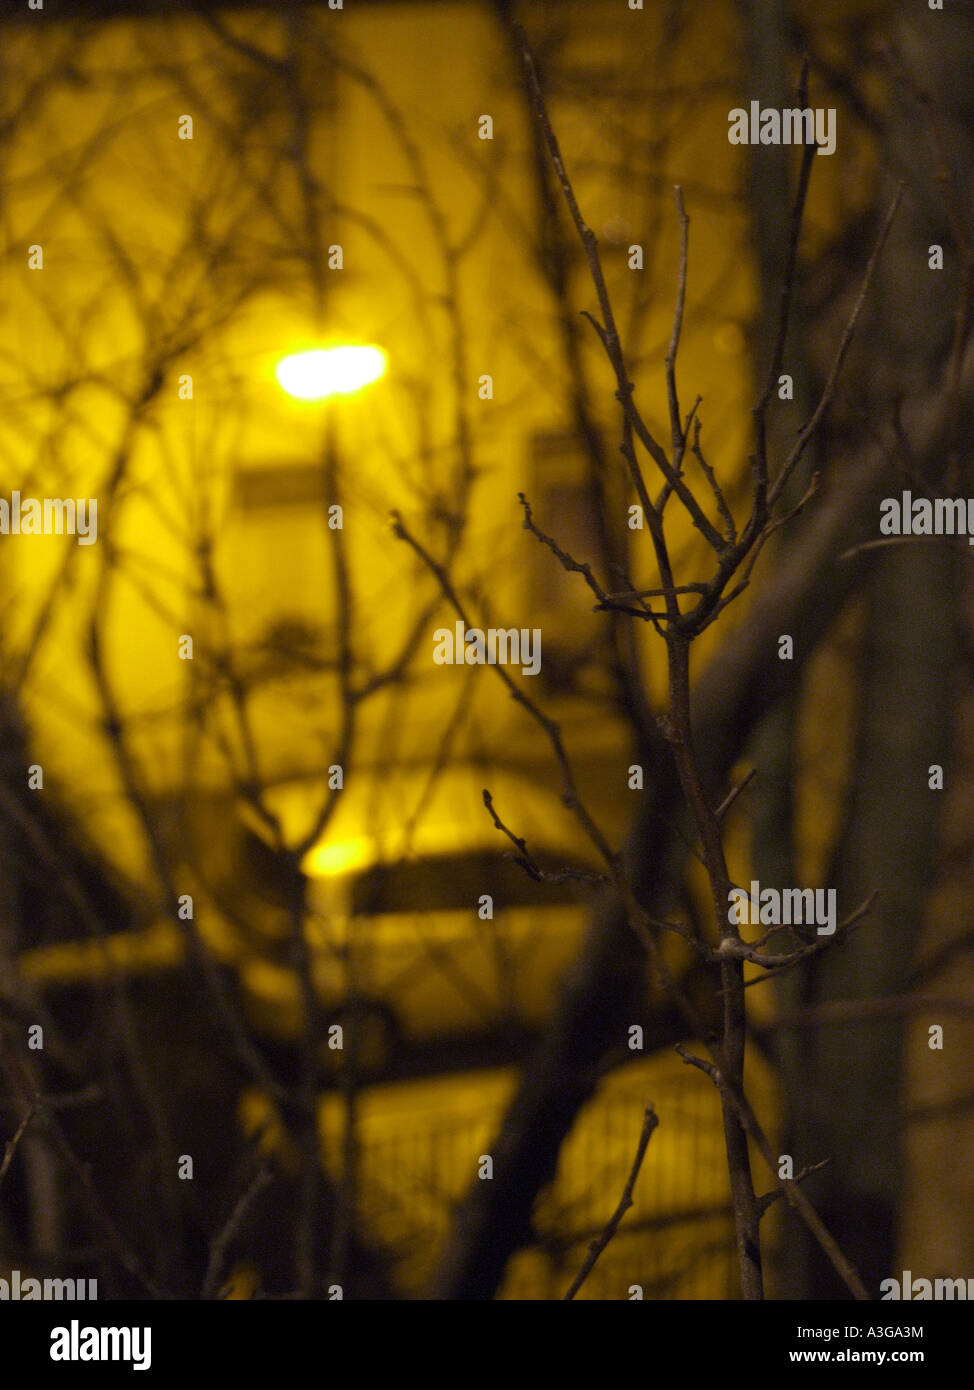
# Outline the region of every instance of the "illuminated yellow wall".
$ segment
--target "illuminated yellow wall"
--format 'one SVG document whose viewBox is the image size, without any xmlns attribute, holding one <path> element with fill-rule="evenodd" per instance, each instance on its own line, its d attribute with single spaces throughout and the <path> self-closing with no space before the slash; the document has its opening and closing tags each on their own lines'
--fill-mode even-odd
<svg viewBox="0 0 974 1390">
<path fill-rule="evenodd" d="M 31 649 L 24 690 L 40 761 L 111 852 L 136 873 L 145 854 L 100 725 L 104 712 L 84 654 L 91 611 L 103 621 L 106 658 L 141 774 L 153 792 L 231 782 L 221 748 L 196 734 L 186 708 L 225 638 L 259 689 L 249 702 L 261 774 L 266 781 L 327 768 L 338 740 L 333 548 L 307 469 L 337 449 L 356 651 L 381 671 L 436 588 L 388 526 L 396 507 L 437 557 L 445 550 L 444 512 L 466 503 L 466 527 L 453 574 L 477 620 L 501 626 L 535 627 L 553 644 L 589 630 L 589 591 L 562 578 L 523 526 L 517 491 L 531 495 L 539 524 L 558 535 L 578 518 L 543 513 L 542 500 L 579 476 L 558 314 L 532 256 L 538 226 L 533 143 L 511 58 L 485 5 L 433 4 L 310 9 L 299 19 L 304 97 L 318 106 L 303 133 L 294 126 L 294 91 L 255 67 L 197 18 L 13 27 L 4 35 L 10 102 L 48 67 L 69 64 L 1 142 L 0 371 L 0 490 L 99 498 L 99 543 L 83 548 L 66 538 L 0 537 L 0 593 L 7 672 Z M 724 478 L 746 477 L 753 394 L 743 335 L 756 306 L 742 187 L 745 153 L 727 146 L 727 111 L 740 95 L 742 63 L 735 6 L 689 5 L 672 51 L 661 45 L 662 5 L 635 14 L 620 4 L 562 1 L 534 8 L 533 26 L 561 32 L 560 66 L 572 79 L 551 92 L 550 110 L 584 214 L 598 236 L 645 417 L 663 440 L 669 437 L 662 367 L 672 320 L 678 246 L 671 185 L 681 182 L 691 219 L 688 300 L 681 359 L 684 410 L 699 396 L 710 460 Z M 384 816 L 357 809 L 362 825 L 396 820 L 394 764 L 427 768 L 465 693 L 467 672 L 432 664 L 432 628 L 455 620 L 441 603 L 400 685 L 363 704 L 348 767 L 388 777 Z M 489 672 L 478 670 L 450 754 L 510 763 L 557 785 L 545 745 Z M 388 355 L 388 375 L 357 396 L 316 404 L 288 400 L 273 376 L 280 356 L 315 343 L 378 343 Z M 570 750 L 600 770 L 592 786 L 598 813 L 616 834 L 628 820 L 626 732 L 591 703 L 553 700 Z M 819 161 L 808 245 L 859 204 L 861 164 Z M 594 334 L 583 324 L 581 355 L 612 464 L 618 461 L 615 386 Z M 266 640 L 270 623 L 286 619 L 315 629 L 327 662 L 282 670 Z M 287 27 L 268 12 L 227 12 L 222 21 L 235 38 L 283 58 Z M 210 533 L 227 613 L 206 602 L 194 547 Z M 572 315 L 596 302 L 581 251 L 574 249 L 569 278 Z M 676 563 L 703 563 L 697 535 L 670 511 Z M 661 700 L 665 673 L 653 633 L 643 642 L 648 688 Z M 240 736 L 225 696 L 210 711 L 243 766 Z M 315 209 L 287 152 L 305 138 Z M 96 588 L 113 546 L 122 558 L 109 592 Z M 732 873 L 747 879 L 744 836 L 731 845 Z M 655 581 L 644 542 L 632 578 Z M 194 637 L 194 662 L 178 660 L 179 635 Z M 628 268 L 630 244 L 643 245 L 645 270 Z M 28 269 L 28 247 L 43 246 L 43 270 Z M 478 398 L 481 375 L 493 377 L 493 400 Z M 492 118 L 493 140 L 477 138 L 482 116 Z M 31 641 L 58 581 L 42 638 Z M 190 115 L 194 138 L 179 139 L 180 118 Z M 469 430 L 469 458 L 460 449 L 458 425 Z M 114 497 L 107 481 L 124 462 Z M 720 635 L 701 641 L 702 662 Z"/>
<path fill-rule="evenodd" d="M 528 248 L 536 223 L 530 137 L 506 52 L 488 13 L 462 4 L 318 10 L 301 18 L 308 48 L 319 28 L 338 48 L 340 66 L 304 73 L 320 109 L 306 130 L 308 165 L 315 175 L 322 299 L 315 301 L 299 177 L 280 153 L 295 138 L 292 106 L 281 84 L 260 76 L 197 19 L 93 25 L 79 41 L 70 25 L 14 27 L 8 52 L 24 79 L 69 56 L 76 76 L 52 86 L 5 151 L 3 414 L 0 441 L 8 483 L 99 497 L 99 544 L 70 554 L 71 582 L 35 655 L 28 686 L 44 759 L 76 794 L 81 766 L 90 798 L 112 791 L 111 764 L 95 727 L 100 708 L 81 654 L 95 583 L 110 541 L 126 553 L 123 573 L 102 605 L 108 665 L 150 784 L 160 790 L 183 777 L 187 757 L 205 782 L 226 780 L 221 755 L 187 739 L 183 703 L 221 623 L 201 602 L 192 547 L 203 518 L 213 533 L 233 641 L 247 642 L 284 614 L 326 628 L 334 608 L 329 536 L 314 502 L 244 507 L 239 472 L 294 468 L 322 458 L 328 417 L 340 452 L 356 643 L 380 669 L 434 586 L 388 530 L 388 509 L 398 506 L 436 553 L 445 539 L 429 512 L 456 504 L 462 486 L 456 422 L 466 419 L 474 475 L 457 577 L 489 600 L 472 608 L 495 625 L 535 626 L 545 556 L 523 530 L 516 495 L 579 468 L 550 449 L 539 466 L 530 441 L 571 429 L 556 318 Z M 657 42 L 658 16 L 589 5 L 564 7 L 567 62 L 582 86 L 624 63 L 625 80 L 595 101 L 553 93 L 552 111 L 584 211 L 606 246 L 606 272 L 623 314 L 636 287 L 645 300 L 638 375 L 648 417 L 665 434 L 661 363 L 672 310 L 676 225 L 666 190 L 678 170 L 706 169 L 706 198 L 686 179 L 692 222 L 690 300 L 684 351 L 685 393 L 702 393 L 717 466 L 738 466 L 749 389 L 738 326 L 750 310 L 739 262 L 740 219 L 729 198 L 733 161 L 709 157 L 726 132 L 726 103 L 694 44 L 681 44 L 675 60 L 695 82 L 685 110 L 670 110 L 665 142 L 620 162 L 618 119 L 646 125 L 646 71 Z M 442 606 L 411 666 L 411 687 L 363 705 L 358 756 L 365 760 L 427 757 L 459 697 L 464 673 L 431 663 L 432 626 L 453 619 Z M 334 682 L 320 672 L 265 684 L 251 703 L 264 776 L 327 764 L 335 723 Z M 318 341 L 379 342 L 389 355 L 389 377 L 358 396 L 320 405 L 288 401 L 273 378 L 281 354 Z M 72 542 L 9 537 L 4 543 L 8 644 L 23 644 Z M 523 718 L 482 671 L 471 716 L 478 744 L 538 751 Z M 284 26 L 268 13 L 235 13 L 224 18 L 231 33 L 276 55 L 287 52 Z M 562 586 L 544 614 L 549 640 L 588 620 L 589 594 Z M 614 430 L 612 382 L 592 333 L 582 343 L 596 386 L 595 411 Z M 707 24 L 712 55 L 727 51 L 734 24 L 725 7 L 708 10 Z M 133 426 L 131 407 L 160 355 L 164 376 Z M 577 307 L 595 306 L 580 256 L 571 274 Z M 81 372 L 65 413 L 42 396 Z M 444 294 L 455 295 L 462 337 L 458 382 L 453 324 Z M 647 270 L 629 270 L 624 247 L 645 240 Z M 176 659 L 179 634 L 194 635 L 197 667 Z M 105 483 L 121 450 L 125 474 L 114 501 Z M 43 245 L 44 270 L 26 269 L 26 246 Z M 342 245 L 343 269 L 327 269 L 328 246 Z M 494 378 L 493 400 L 477 398 L 483 373 Z M 477 139 L 481 115 L 493 118 L 493 140 Z M 193 140 L 177 138 L 182 116 L 193 116 Z M 178 399 L 183 375 L 193 376 L 193 401 Z M 448 265 L 439 238 L 464 245 Z M 247 495 L 274 488 L 271 471 Z M 250 653 L 242 665 L 259 669 L 266 655 Z M 592 718 L 576 710 L 589 746 Z M 602 746 L 622 748 L 610 725 Z"/>
</svg>

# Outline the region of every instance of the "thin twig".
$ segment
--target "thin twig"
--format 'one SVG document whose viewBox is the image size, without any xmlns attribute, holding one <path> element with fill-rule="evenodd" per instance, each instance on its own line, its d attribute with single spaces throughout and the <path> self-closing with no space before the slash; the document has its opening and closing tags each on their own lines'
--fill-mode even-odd
<svg viewBox="0 0 974 1390">
<path fill-rule="evenodd" d="M 537 121 L 544 134 L 546 144 L 571 216 L 583 246 L 602 315 L 601 325 L 591 317 L 617 377 L 617 395 L 627 419 L 637 437 L 683 504 L 695 525 L 719 554 L 724 548 L 724 539 L 714 527 L 647 426 L 632 399 L 633 384 L 628 379 L 615 320 L 605 281 L 595 236 L 583 218 L 564 165 L 559 145 L 550 121 L 530 50 L 523 33 L 519 31 L 522 59 Z M 648 494 L 643 508 L 650 510 Z"/>
<path fill-rule="evenodd" d="M 841 369 L 855 333 L 881 255 L 905 191 L 905 183 L 900 183 L 888 210 L 869 260 L 856 301 L 836 351 L 829 374 L 813 414 L 799 432 L 797 440 L 769 492 L 769 504 L 773 506 L 801 458 L 807 445 L 817 430 L 832 399 Z"/>
<path fill-rule="evenodd" d="M 501 820 L 494 807 L 491 793 L 486 788 L 482 790 L 484 804 L 492 819 L 494 826 L 499 830 L 515 845 L 519 852 L 517 856 L 509 856 L 523 868 L 534 881 L 547 883 L 559 884 L 569 881 L 580 881 L 605 884 L 608 880 L 606 876 L 597 873 L 569 868 L 553 872 L 542 869 L 530 852 L 525 840 L 517 835 Z"/>
<path fill-rule="evenodd" d="M 680 228 L 680 251 L 676 298 L 671 336 L 665 360 L 668 399 L 670 412 L 674 468 L 679 471 L 686 443 L 686 433 L 682 428 L 676 374 L 676 364 L 684 313 L 688 263 L 688 240 L 689 218 L 685 209 L 681 187 L 675 186 L 675 198 Z"/>
<path fill-rule="evenodd" d="M 85 1195 L 92 1214 L 122 1266 L 139 1286 L 153 1298 L 163 1298 L 163 1293 L 144 1271 L 140 1261 L 123 1237 L 94 1185 L 89 1168 L 76 1153 L 56 1116 L 47 1106 L 32 1077 L 4 1036 L 0 1032 L 0 1055 L 4 1072 L 21 1106 L 22 1117 L 35 1116 L 40 1120 L 58 1152 L 74 1174 Z"/>
<path fill-rule="evenodd" d="M 590 840 L 613 873 L 618 871 L 617 856 L 583 803 L 565 750 L 560 726 L 545 714 L 532 698 L 520 688 L 503 665 L 495 664 L 490 668 L 506 687 L 514 700 L 523 707 L 545 732 L 554 753 L 562 778 L 562 802 L 574 815 Z M 400 513 L 392 511 L 392 526 L 394 534 L 409 545 L 439 581 L 442 591 L 466 627 L 472 626 L 467 613 L 444 566 L 435 560 L 424 546 L 407 528 Z"/>
<path fill-rule="evenodd" d="M 20 1141 L 36 1112 L 32 1104 L 26 1111 L 12 1139 L 6 1142 L 4 1156 L 0 1168 L 0 1185 L 1 1187 Z"/>
<path fill-rule="evenodd" d="M 737 540 L 737 532 L 732 513 L 713 469 L 704 456 L 700 443 L 701 421 L 697 418 L 694 422 L 694 438 L 691 447 L 691 452 L 701 469 L 714 495 L 717 507 L 723 523 L 728 544 L 733 545 Z"/>
<path fill-rule="evenodd" d="M 834 1161 L 828 1157 L 814 1164 L 808 1165 L 795 1175 L 793 1180 L 796 1184 L 804 1181 L 810 1176 L 828 1167 Z M 759 1217 L 763 1217 L 765 1213 L 784 1193 L 782 1187 L 776 1187 L 758 1199 Z"/>
<path fill-rule="evenodd" d="M 755 479 L 755 513 L 760 514 L 764 507 L 768 484 L 768 466 L 766 432 L 766 412 L 781 369 L 790 320 L 791 304 L 795 280 L 798 247 L 810 177 L 817 150 L 813 141 L 804 146 L 796 196 L 792 208 L 777 330 L 764 389 L 753 412 L 756 438 L 756 449 L 754 457 Z M 807 106 L 808 58 L 803 61 L 798 87 L 798 102 L 800 109 Z"/>
<path fill-rule="evenodd" d="M 869 1301 L 870 1297 L 856 1269 L 844 1254 L 794 1179 L 782 1179 L 778 1181 L 788 1202 L 802 1217 L 852 1294 L 858 1301 Z M 687 1064 L 696 1067 L 710 1077 L 719 1091 L 737 1111 L 744 1126 L 755 1142 L 771 1172 L 776 1173 L 775 1155 L 745 1096 L 736 1088 L 728 1086 L 717 1066 L 693 1055 L 680 1043 L 674 1048 Z"/>
<path fill-rule="evenodd" d="M 228 1250 L 247 1212 L 259 1196 L 273 1181 L 273 1170 L 269 1164 L 261 1163 L 249 1183 L 240 1195 L 223 1227 L 211 1239 L 207 1268 L 202 1287 L 201 1298 L 207 1300 L 215 1297 L 219 1289 Z"/>
<path fill-rule="evenodd" d="M 737 799 L 757 774 L 757 768 L 752 768 L 728 794 L 715 811 L 716 817 L 721 823 Z"/>
<path fill-rule="evenodd" d="M 643 1124 L 631 1170 L 618 1205 L 598 1238 L 592 1241 L 584 1263 L 564 1296 L 564 1301 L 572 1300 L 585 1281 L 601 1255 L 613 1238 L 626 1212 L 633 1204 L 632 1195 L 651 1136 L 659 1122 L 652 1102 L 647 1102 Z"/>
</svg>

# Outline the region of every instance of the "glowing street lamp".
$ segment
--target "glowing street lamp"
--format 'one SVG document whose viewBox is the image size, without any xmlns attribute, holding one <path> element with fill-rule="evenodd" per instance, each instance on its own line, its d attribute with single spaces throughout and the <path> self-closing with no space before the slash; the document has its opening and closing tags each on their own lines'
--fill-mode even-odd
<svg viewBox="0 0 974 1390">
<path fill-rule="evenodd" d="M 387 361 L 385 352 L 374 346 L 341 346 L 327 349 L 314 349 L 290 355 L 279 362 L 276 369 L 277 380 L 287 394 L 301 400 L 323 400 L 335 395 L 351 394 L 378 380 L 385 374 Z"/>
</svg>

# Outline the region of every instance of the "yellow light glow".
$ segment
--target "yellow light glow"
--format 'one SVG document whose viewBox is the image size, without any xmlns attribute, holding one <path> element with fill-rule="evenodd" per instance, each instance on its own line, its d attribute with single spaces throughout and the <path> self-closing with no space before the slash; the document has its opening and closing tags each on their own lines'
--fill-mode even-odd
<svg viewBox="0 0 974 1390">
<path fill-rule="evenodd" d="M 302 872 L 309 877 L 328 877 L 345 873 L 369 864 L 374 854 L 370 840 L 363 838 L 346 840 L 341 842 L 314 846 L 305 857 L 301 866 Z"/>
<path fill-rule="evenodd" d="M 315 349 L 291 355 L 281 360 L 276 367 L 277 380 L 286 393 L 300 400 L 322 400 L 334 395 L 350 394 L 378 380 L 385 374 L 387 358 L 384 350 L 373 346 L 343 346 L 327 349 Z"/>
</svg>

